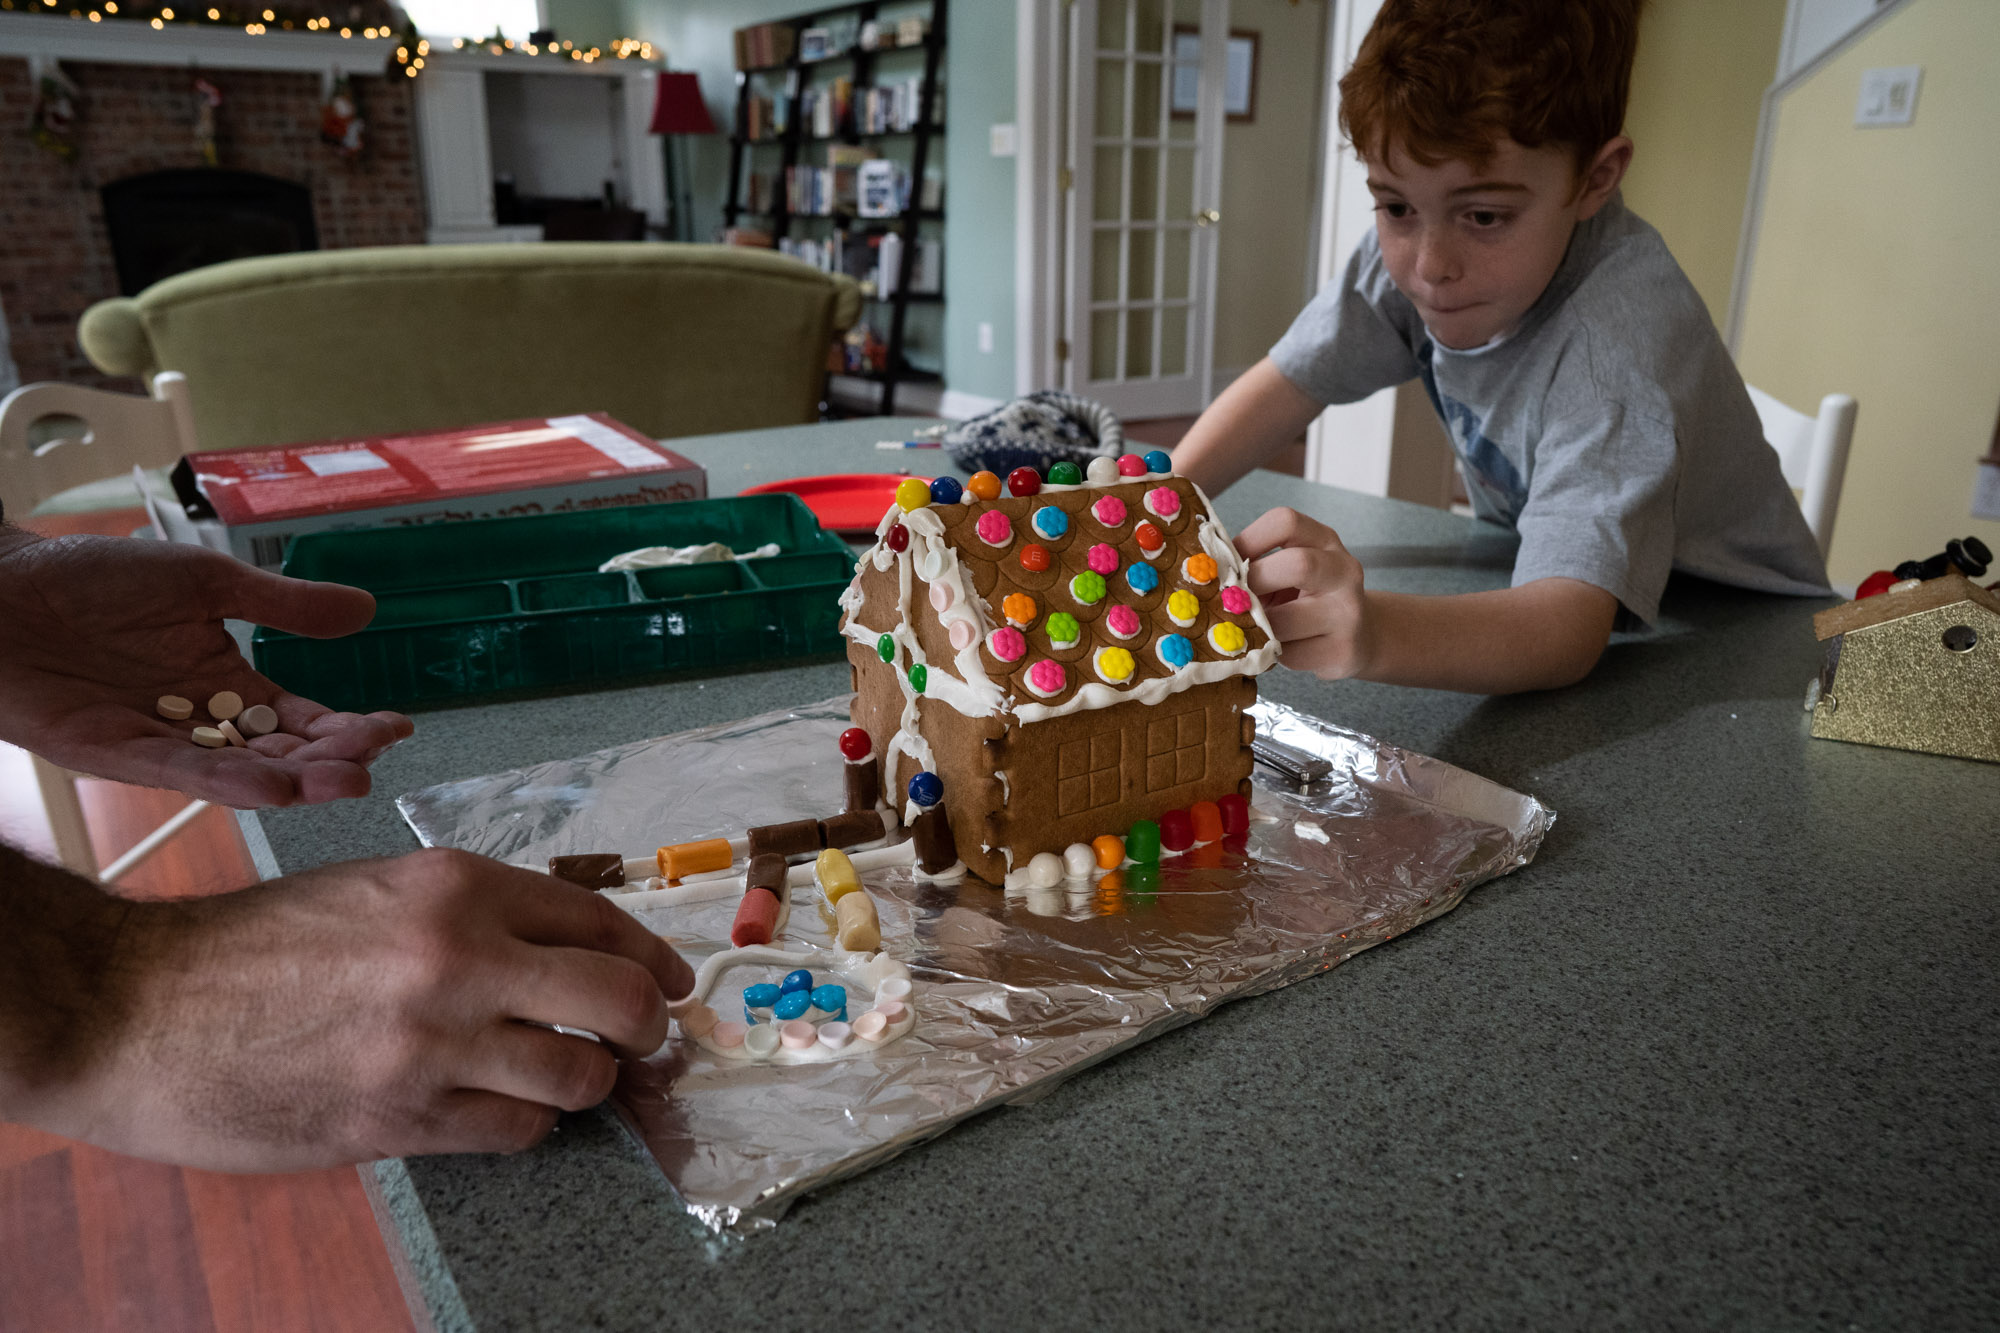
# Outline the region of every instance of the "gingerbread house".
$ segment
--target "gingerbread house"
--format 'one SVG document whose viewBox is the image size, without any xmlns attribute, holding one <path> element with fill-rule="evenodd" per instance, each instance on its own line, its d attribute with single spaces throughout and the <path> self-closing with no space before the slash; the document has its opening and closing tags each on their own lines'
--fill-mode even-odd
<svg viewBox="0 0 2000 1333">
<path fill-rule="evenodd" d="M 2000 762 L 2000 596 L 1954 571 L 1925 581 L 1909 580 L 1886 592 L 1819 612 L 1814 617 L 1815 635 L 1825 646 L 1824 665 L 1812 691 L 1812 736 Z"/>
<path fill-rule="evenodd" d="M 960 858 L 973 873 L 996 884 L 1035 854 L 1126 832 L 1134 822 L 1248 790 L 1256 676 L 1275 662 L 1279 647 L 1230 538 L 1198 486 L 1169 472 L 1166 454 L 1094 460 L 1088 481 L 1070 464 L 1051 468 L 1055 483 L 1019 468 L 1003 488 L 989 472 L 968 481 L 905 482 L 841 601 L 856 694 L 852 715 L 873 739 L 887 790 L 898 802 L 919 770 L 938 775 Z"/>
</svg>

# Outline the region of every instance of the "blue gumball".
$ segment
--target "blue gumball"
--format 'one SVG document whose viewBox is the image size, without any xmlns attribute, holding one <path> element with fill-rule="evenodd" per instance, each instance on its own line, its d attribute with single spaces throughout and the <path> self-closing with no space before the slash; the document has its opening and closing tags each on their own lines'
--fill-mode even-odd
<svg viewBox="0 0 2000 1333">
<path fill-rule="evenodd" d="M 1172 467 L 1170 455 L 1164 451 L 1155 449 L 1147 452 L 1144 456 L 1143 461 L 1149 473 L 1166 474 L 1171 473 Z"/>
</svg>

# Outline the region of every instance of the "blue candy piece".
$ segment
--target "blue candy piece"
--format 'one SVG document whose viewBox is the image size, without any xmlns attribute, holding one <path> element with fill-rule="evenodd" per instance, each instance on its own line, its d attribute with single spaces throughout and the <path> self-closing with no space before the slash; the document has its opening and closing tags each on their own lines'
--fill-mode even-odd
<svg viewBox="0 0 2000 1333">
<path fill-rule="evenodd" d="M 811 972 L 806 969 L 798 969 L 786 975 L 778 988 L 780 994 L 798 991 L 810 992 L 814 986 Z"/>
<path fill-rule="evenodd" d="M 775 1018 L 780 1021 L 789 1021 L 803 1017 L 811 1006 L 809 992 L 804 990 L 794 990 L 784 993 L 774 1008 Z"/>
<path fill-rule="evenodd" d="M 934 479 L 930 484 L 931 501 L 935 505 L 950 505 L 959 503 L 962 493 L 961 484 L 953 477 L 944 476 Z"/>
<path fill-rule="evenodd" d="M 909 798 L 920 807 L 927 809 L 937 804 L 942 799 L 943 787 L 940 779 L 934 774 L 927 771 L 920 771 L 913 776 L 908 785 Z"/>
<path fill-rule="evenodd" d="M 1040 507 L 1033 514 L 1031 522 L 1036 533 L 1045 538 L 1052 539 L 1060 538 L 1067 532 L 1068 522 L 1066 513 L 1053 505 Z"/>
<path fill-rule="evenodd" d="M 746 1008 L 769 1008 L 775 1005 L 780 997 L 780 988 L 773 984 L 759 984 L 746 987 L 743 992 L 743 998 Z"/>
<path fill-rule="evenodd" d="M 1164 451 L 1155 449 L 1147 452 L 1144 456 L 1143 460 L 1149 473 L 1171 473 L 1172 465 L 1170 455 Z"/>
<path fill-rule="evenodd" d="M 1178 634 L 1169 634 L 1162 637 L 1158 646 L 1158 651 L 1161 658 L 1176 670 L 1184 668 L 1193 661 L 1193 649 L 1188 639 Z"/>
<path fill-rule="evenodd" d="M 1128 583 L 1135 592 L 1143 595 L 1156 589 L 1159 583 L 1159 575 L 1153 567 L 1144 563 L 1136 562 L 1129 566 L 1126 576 Z"/>
<path fill-rule="evenodd" d="M 811 993 L 811 1002 L 813 1008 L 831 1013 L 836 1013 L 844 1010 L 846 1003 L 846 993 L 844 987 L 833 983 L 815 988 Z"/>
</svg>

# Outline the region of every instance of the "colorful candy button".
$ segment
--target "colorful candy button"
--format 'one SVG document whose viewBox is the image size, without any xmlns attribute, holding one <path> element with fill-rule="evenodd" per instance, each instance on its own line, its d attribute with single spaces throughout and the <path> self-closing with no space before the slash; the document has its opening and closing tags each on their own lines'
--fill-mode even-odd
<svg viewBox="0 0 2000 1333">
<path fill-rule="evenodd" d="M 1120 479 L 1116 460 L 1108 456 L 1099 456 L 1090 460 L 1087 471 L 1088 478 L 1091 483 L 1101 485 L 1113 484 Z"/>
<path fill-rule="evenodd" d="M 949 560 L 946 551 L 940 546 L 934 546 L 924 553 L 917 566 L 917 573 L 927 582 L 942 578 L 949 567 Z"/>
<path fill-rule="evenodd" d="M 1249 809 L 1247 800 L 1239 794 L 1232 793 L 1218 798 L 1215 803 L 1220 813 L 1225 836 L 1237 836 L 1247 833 L 1249 825 Z"/>
<path fill-rule="evenodd" d="M 1195 839 L 1199 843 L 1211 843 L 1219 840 L 1224 834 L 1223 820 L 1217 805 L 1214 801 L 1196 802 L 1189 810 Z"/>
<path fill-rule="evenodd" d="M 1126 575 L 1127 582 L 1134 592 L 1143 595 L 1151 593 L 1159 586 L 1159 574 L 1151 565 L 1135 564 L 1128 568 Z"/>
<path fill-rule="evenodd" d="M 1115 835 L 1106 834 L 1095 838 L 1091 845 L 1099 868 L 1107 870 L 1115 869 L 1122 864 L 1125 858 L 1124 841 Z"/>
<path fill-rule="evenodd" d="M 1198 585 L 1205 585 L 1216 580 L 1219 571 L 1216 561 L 1206 553 L 1198 553 L 1188 557 L 1182 564 L 1182 573 L 1187 582 Z"/>
<path fill-rule="evenodd" d="M 884 633 L 877 639 L 876 650 L 879 658 L 885 663 L 893 662 L 896 655 L 896 646 L 893 638 L 890 634 Z"/>
<path fill-rule="evenodd" d="M 1072 646 L 1080 637 L 1080 624 L 1074 616 L 1066 612 L 1056 612 L 1050 616 L 1045 628 L 1052 645 L 1060 649 Z"/>
<path fill-rule="evenodd" d="M 1247 637 L 1241 628 L 1232 623 L 1224 621 L 1211 626 L 1208 636 L 1209 642 L 1218 651 L 1230 657 L 1242 653 L 1247 645 Z"/>
<path fill-rule="evenodd" d="M 1048 659 L 1043 659 L 1032 665 L 1027 674 L 1027 683 L 1030 690 L 1043 697 L 1048 697 L 1061 692 L 1066 687 L 1066 673 L 1062 665 Z"/>
<path fill-rule="evenodd" d="M 863 727 L 851 727 L 842 731 L 838 739 L 838 746 L 844 758 L 857 762 L 867 758 L 873 753 L 873 744 L 871 736 Z"/>
<path fill-rule="evenodd" d="M 881 1041 L 887 1035 L 888 1021 L 880 1012 L 872 1011 L 857 1016 L 852 1025 L 853 1035 L 865 1042 L 872 1043 Z"/>
<path fill-rule="evenodd" d="M 933 505 L 950 505 L 959 503 L 962 493 L 962 485 L 954 478 L 946 476 L 933 479 L 929 486 L 930 500 Z"/>
<path fill-rule="evenodd" d="M 1069 590 L 1072 598 L 1082 605 L 1093 605 L 1104 598 L 1107 588 L 1103 575 L 1090 571 L 1086 571 L 1075 576 L 1070 581 Z"/>
<path fill-rule="evenodd" d="M 1158 642 L 1156 651 L 1163 663 L 1173 670 L 1177 671 L 1190 665 L 1193 659 L 1193 650 L 1190 641 L 1183 636 L 1176 634 L 1166 634 Z"/>
<path fill-rule="evenodd" d="M 1131 826 L 1125 840 L 1126 855 L 1131 860 L 1140 864 L 1158 863 L 1160 851 L 1160 828 L 1153 821 L 1139 820 Z"/>
<path fill-rule="evenodd" d="M 1012 541 L 1012 523 L 1006 514 L 996 509 L 982 512 L 976 521 L 975 530 L 980 539 L 990 546 L 1004 549 Z"/>
<path fill-rule="evenodd" d="M 1220 599 L 1223 610 L 1228 614 L 1237 615 L 1247 614 L 1251 607 L 1251 599 L 1246 589 L 1239 585 L 1231 584 L 1222 589 Z"/>
<path fill-rule="evenodd" d="M 1134 453 L 1125 453 L 1116 460 L 1120 477 L 1137 477 L 1144 476 L 1148 470 L 1145 461 L 1141 455 Z"/>
<path fill-rule="evenodd" d="M 1001 481 L 997 475 L 987 469 L 973 473 L 966 483 L 966 489 L 979 500 L 989 501 L 999 498 L 1001 494 Z"/>
<path fill-rule="evenodd" d="M 941 780 L 933 773 L 926 771 L 919 771 L 908 781 L 907 792 L 910 800 L 921 808 L 926 809 L 936 805 L 942 798 L 943 788 Z"/>
<path fill-rule="evenodd" d="M 836 1020 L 821 1024 L 817 1030 L 816 1038 L 819 1044 L 827 1049 L 837 1051 L 842 1049 L 848 1045 L 853 1035 L 853 1029 L 850 1024 L 842 1020 Z"/>
<path fill-rule="evenodd" d="M 1143 500 L 1148 511 L 1161 518 L 1171 520 L 1180 512 L 1182 501 L 1180 495 L 1172 487 L 1163 486 L 1150 489 Z"/>
<path fill-rule="evenodd" d="M 1159 824 L 1161 845 L 1164 850 L 1172 852 L 1184 851 L 1193 846 L 1195 840 L 1192 820 L 1189 812 L 1185 810 L 1172 810 L 1162 814 Z"/>
<path fill-rule="evenodd" d="M 1101 575 L 1108 575 L 1116 571 L 1120 563 L 1119 553 L 1115 547 L 1108 543 L 1097 543 L 1090 547 L 1086 556 L 1086 564 L 1090 570 Z"/>
<path fill-rule="evenodd" d="M 1193 594 L 1183 589 L 1174 591 L 1169 597 L 1166 604 L 1169 617 L 1178 625 L 1184 627 L 1191 626 L 1199 613 L 1200 606 L 1199 601 Z"/>
<path fill-rule="evenodd" d="M 780 1040 L 784 1048 L 790 1050 L 802 1050 L 809 1049 L 817 1044 L 817 1031 L 813 1023 L 801 1019 L 787 1022 L 779 1029 Z"/>
<path fill-rule="evenodd" d="M 717 1046 L 727 1049 L 733 1049 L 743 1046 L 748 1032 L 752 1029 L 748 1024 L 734 1021 L 722 1021 L 715 1024 L 710 1033 L 711 1038 Z"/>
<path fill-rule="evenodd" d="M 931 489 L 929 484 L 922 479 L 911 477 L 899 482 L 895 492 L 895 503 L 906 512 L 926 507 L 931 503 Z"/>
<path fill-rule="evenodd" d="M 1017 627 L 1024 628 L 1033 622 L 1037 614 L 1038 608 L 1034 598 L 1024 593 L 1011 593 L 1002 600 L 1002 613 L 1009 623 Z"/>
<path fill-rule="evenodd" d="M 1043 480 L 1034 468 L 1025 466 L 1013 469 L 1008 475 L 1007 484 L 1009 493 L 1014 496 L 1029 496 L 1039 493 Z"/>
<path fill-rule="evenodd" d="M 972 646 L 976 640 L 978 631 L 975 625 L 968 619 L 960 618 L 950 622 L 948 637 L 954 651 L 963 651 Z"/>
<path fill-rule="evenodd" d="M 1099 649 L 1095 657 L 1095 667 L 1100 678 L 1111 684 L 1123 684 L 1131 679 L 1136 668 L 1136 664 L 1131 653 L 1126 648 L 1111 646 Z"/>
<path fill-rule="evenodd" d="M 1023 569 L 1033 572 L 1046 572 L 1051 566 L 1051 557 L 1047 549 L 1039 544 L 1030 543 L 1022 548 L 1018 559 Z"/>
<path fill-rule="evenodd" d="M 918 694 L 923 694 L 927 684 L 927 667 L 920 663 L 912 663 L 906 676 L 913 690 Z"/>
<path fill-rule="evenodd" d="M 1153 450 L 1146 453 L 1144 460 L 1149 474 L 1170 474 L 1172 470 L 1171 456 L 1163 450 Z"/>
<path fill-rule="evenodd" d="M 1068 530 L 1068 516 L 1064 511 L 1052 505 L 1037 508 L 1031 518 L 1031 525 L 1037 534 L 1051 540 L 1062 537 Z"/>
<path fill-rule="evenodd" d="M 1110 632 L 1121 639 L 1130 639 L 1135 637 L 1141 632 L 1142 622 L 1137 612 L 1131 607 L 1121 603 L 1108 608 L 1105 619 L 1106 625 Z"/>
<path fill-rule="evenodd" d="M 949 610 L 954 603 L 956 596 L 955 584 L 948 580 L 939 580 L 930 584 L 928 597 L 933 608 L 941 613 Z"/>
<path fill-rule="evenodd" d="M 1093 516 L 1103 527 L 1114 528 L 1121 526 L 1126 521 L 1127 509 L 1123 500 L 1115 496 L 1106 495 L 1093 502 L 1092 509 Z"/>
<path fill-rule="evenodd" d="M 1083 473 L 1076 463 L 1068 461 L 1060 461 L 1050 467 L 1047 480 L 1050 485 L 1079 485 L 1083 480 Z"/>
<path fill-rule="evenodd" d="M 1009 663 L 1017 661 L 1025 654 L 1027 645 L 1025 637 L 1017 628 L 1003 627 L 992 632 L 987 638 L 987 647 L 996 659 Z"/>
<path fill-rule="evenodd" d="M 1164 536 L 1152 522 L 1141 521 L 1135 529 L 1135 537 L 1142 551 L 1150 557 L 1158 553 L 1164 546 Z"/>
</svg>

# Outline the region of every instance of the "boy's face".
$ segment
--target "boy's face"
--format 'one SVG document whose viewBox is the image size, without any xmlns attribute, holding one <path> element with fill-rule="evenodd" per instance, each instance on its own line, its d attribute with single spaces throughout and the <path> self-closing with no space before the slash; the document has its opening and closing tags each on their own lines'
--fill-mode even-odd
<svg viewBox="0 0 2000 1333">
<path fill-rule="evenodd" d="M 1572 152 L 1560 147 L 1526 148 L 1503 137 L 1487 161 L 1476 165 L 1456 158 L 1428 167 L 1393 149 L 1381 160 L 1364 158 L 1375 206 L 1380 247 L 1393 282 L 1414 305 L 1437 342 L 1451 349 L 1474 348 L 1513 330 L 1548 285 L 1563 257 L 1575 225 L 1600 210 L 1615 190 L 1631 157 L 1632 142 L 1621 135 L 1604 145 L 1579 177 Z"/>
</svg>

